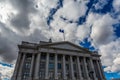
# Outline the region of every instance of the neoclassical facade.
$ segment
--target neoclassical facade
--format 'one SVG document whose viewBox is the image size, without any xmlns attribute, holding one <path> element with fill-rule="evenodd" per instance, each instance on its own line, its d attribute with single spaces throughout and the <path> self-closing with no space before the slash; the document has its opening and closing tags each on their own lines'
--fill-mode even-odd
<svg viewBox="0 0 120 80">
<path fill-rule="evenodd" d="M 104 76 L 104 75 L 100 59 L 100 55 L 98 53 L 89 51 L 90 50 L 81 47 L 72 43 L 67 41 L 57 42 L 48 42 L 40 41 L 40 43 L 33 43 L 25 42 L 23 41 L 19 46 L 18 44 L 19 51 L 17 60 L 14 72 L 11 80 L 106 80 Z"/>
</svg>

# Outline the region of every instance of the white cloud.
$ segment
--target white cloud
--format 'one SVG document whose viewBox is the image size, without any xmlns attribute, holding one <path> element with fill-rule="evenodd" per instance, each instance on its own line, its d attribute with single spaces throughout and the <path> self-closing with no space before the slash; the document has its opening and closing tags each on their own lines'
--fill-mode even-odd
<svg viewBox="0 0 120 80">
<path fill-rule="evenodd" d="M 115 40 L 117 41 L 113 41 L 108 44 L 100 46 L 99 50 L 100 48 L 100 52 L 99 53 L 103 56 L 101 58 L 103 65 L 107 66 L 105 69 L 105 71 L 112 71 L 112 72 L 116 71 L 120 71 L 120 66 L 119 68 L 120 64 L 120 45 L 119 47 L 120 43 L 120 39 Z"/>
<path fill-rule="evenodd" d="M 98 1 L 95 5 L 95 9 L 102 9 L 108 2 L 108 0 L 98 0 Z"/>
<path fill-rule="evenodd" d="M 10 79 L 13 73 L 14 68 L 13 67 L 3 66 L 1 63 L 0 65 L 0 69 L 1 79 L 4 80 L 5 78 Z"/>
<path fill-rule="evenodd" d="M 86 22 L 82 25 L 78 26 L 76 36 L 78 40 L 83 41 L 84 39 L 89 37 L 91 31 L 90 27 L 94 24 L 96 20 L 100 19 L 102 16 L 102 15 L 91 13 L 90 12 L 86 20 Z"/>
<path fill-rule="evenodd" d="M 17 10 L 14 9 L 12 5 L 8 2 L 8 0 L 1 2 L 0 3 L 0 21 L 4 23 L 6 23 L 6 21 L 7 21 L 14 15 L 18 13 Z"/>
<path fill-rule="evenodd" d="M 78 39 L 78 40 L 82 41 L 86 38 L 89 37 L 90 31 L 90 25 L 84 24 L 79 26 L 78 25 L 76 36 Z"/>
<path fill-rule="evenodd" d="M 56 3 L 57 5 L 58 0 L 51 0 L 53 1 L 45 0 L 39 0 L 37 1 L 41 3 L 41 5 L 45 6 L 45 7 L 50 9 L 56 7 Z"/>
<path fill-rule="evenodd" d="M 120 13 L 120 0 L 113 0 L 113 7 L 115 10 L 115 11 Z"/>
<path fill-rule="evenodd" d="M 112 25 L 116 23 L 117 21 L 110 16 L 109 14 L 106 14 L 104 15 L 100 17 L 98 17 L 100 18 L 96 20 L 93 24 L 91 35 L 91 37 L 93 40 L 93 45 L 98 45 L 99 46 L 103 44 L 106 44 L 114 40 L 115 39 L 114 30 L 112 26 Z"/>
<path fill-rule="evenodd" d="M 82 1 L 79 3 L 72 0 L 67 1 L 69 0 L 65 0 L 64 3 L 64 4 L 63 8 L 59 9 L 57 13 L 58 15 L 68 19 L 68 20 L 72 20 L 75 21 L 81 16 L 85 15 L 85 13 L 87 9 L 86 3 L 88 2 Z"/>
</svg>

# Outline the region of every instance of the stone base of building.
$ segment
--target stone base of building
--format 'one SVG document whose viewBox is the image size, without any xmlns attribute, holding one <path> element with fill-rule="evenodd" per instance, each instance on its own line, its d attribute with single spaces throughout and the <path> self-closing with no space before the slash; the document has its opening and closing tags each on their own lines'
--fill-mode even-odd
<svg viewBox="0 0 120 80">
<path fill-rule="evenodd" d="M 16 77 L 14 76 L 12 76 L 11 80 L 16 80 Z"/>
<path fill-rule="evenodd" d="M 22 80 L 22 77 L 20 75 L 19 78 L 18 76 L 16 80 Z"/>
</svg>

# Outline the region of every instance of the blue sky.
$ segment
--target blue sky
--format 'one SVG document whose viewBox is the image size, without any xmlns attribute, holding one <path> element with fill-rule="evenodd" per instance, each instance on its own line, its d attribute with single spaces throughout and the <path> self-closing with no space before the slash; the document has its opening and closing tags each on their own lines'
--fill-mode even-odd
<svg viewBox="0 0 120 80">
<path fill-rule="evenodd" d="M 102 55 L 101 57 L 102 65 L 107 67 L 104 68 L 105 74 L 107 79 L 110 80 L 111 76 L 116 78 L 120 77 L 120 67 L 119 69 L 120 63 L 120 11 L 120 0 L 50 0 L 52 1 L 46 0 L 1 0 L 0 3 L 0 45 L 1 43 L 0 50 L 0 66 L 1 70 L 0 73 L 4 79 L 3 75 L 5 75 L 9 78 L 11 77 L 14 67 L 15 62 L 17 57 L 17 50 L 18 52 L 17 45 L 22 42 L 20 41 L 40 42 L 38 41 L 43 40 L 48 41 L 51 37 L 54 42 L 57 41 L 63 41 L 63 36 L 59 31 L 59 29 L 63 29 L 65 33 L 65 38 L 66 40 L 74 43 L 83 47 L 88 48 L 92 51 L 97 50 L 100 55 Z M 6 71 L 3 73 L 2 69 Z M 6 74 L 9 73 L 9 76 Z"/>
</svg>

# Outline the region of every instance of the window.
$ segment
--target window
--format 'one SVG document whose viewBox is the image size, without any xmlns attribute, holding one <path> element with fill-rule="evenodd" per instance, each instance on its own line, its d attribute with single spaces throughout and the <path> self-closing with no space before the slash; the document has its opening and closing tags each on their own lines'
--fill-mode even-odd
<svg viewBox="0 0 120 80">
<path fill-rule="evenodd" d="M 67 61 L 69 61 L 69 56 L 66 56 L 65 59 Z"/>
<path fill-rule="evenodd" d="M 58 63 L 58 69 L 61 69 L 62 68 L 61 63 Z"/>
<path fill-rule="evenodd" d="M 54 60 L 54 55 L 52 54 L 50 54 L 50 60 Z"/>
<path fill-rule="evenodd" d="M 73 62 L 77 61 L 76 60 L 75 61 L 76 57 L 73 57 Z"/>
<path fill-rule="evenodd" d="M 58 72 L 58 79 L 61 80 L 62 80 L 62 73 L 60 72 Z"/>
<path fill-rule="evenodd" d="M 54 69 L 54 63 L 49 63 L 49 69 Z"/>
<path fill-rule="evenodd" d="M 44 71 L 40 71 L 40 78 L 43 79 L 45 78 L 45 72 Z"/>
<path fill-rule="evenodd" d="M 25 68 L 28 69 L 32 66 L 31 65 L 30 63 L 25 63 Z"/>
<path fill-rule="evenodd" d="M 69 64 L 66 64 L 66 69 L 68 72 L 69 68 Z"/>
<path fill-rule="evenodd" d="M 41 62 L 40 65 L 40 69 L 44 69 L 45 67 L 45 62 Z"/>
<path fill-rule="evenodd" d="M 76 64 L 73 64 L 73 67 L 76 72 Z"/>
<path fill-rule="evenodd" d="M 58 55 L 58 61 L 61 61 L 61 57 L 62 59 L 61 55 Z"/>
<path fill-rule="evenodd" d="M 27 80 L 27 79 L 29 76 L 29 72 L 27 71 L 26 70 L 23 74 L 23 80 Z"/>
<path fill-rule="evenodd" d="M 51 71 L 49 73 L 49 80 L 54 80 L 54 73 L 55 72 Z"/>
<path fill-rule="evenodd" d="M 46 59 L 46 55 L 47 54 L 43 53 L 41 55 L 41 60 L 45 60 Z"/>
</svg>

